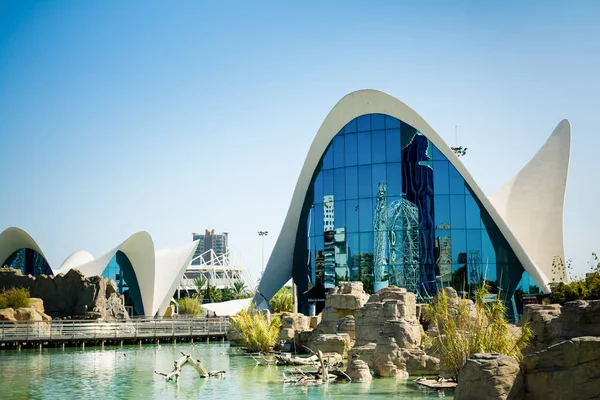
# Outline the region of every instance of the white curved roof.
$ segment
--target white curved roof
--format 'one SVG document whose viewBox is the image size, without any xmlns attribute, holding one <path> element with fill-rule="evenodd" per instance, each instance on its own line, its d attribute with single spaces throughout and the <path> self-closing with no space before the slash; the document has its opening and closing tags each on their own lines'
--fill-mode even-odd
<svg viewBox="0 0 600 400">
<path fill-rule="evenodd" d="M 88 252 L 84 250 L 79 250 L 71 254 L 63 263 L 56 273 L 65 273 L 71 269 L 75 268 L 79 270 L 86 276 L 92 276 L 101 275 L 108 264 L 118 251 L 123 252 L 129 260 L 135 273 L 141 295 L 145 316 L 163 315 L 199 243 L 196 241 L 174 249 L 164 249 L 155 253 L 154 244 L 150 235 L 143 230 L 132 235 L 120 244 L 96 259 Z M 7 229 L 0 234 L 0 265 L 15 251 L 21 248 L 30 248 L 36 251 L 45 258 L 39 246 L 28 233 L 19 228 L 12 227 Z"/>
<path fill-rule="evenodd" d="M 31 235 L 22 229 L 15 227 L 9 227 L 0 234 L 0 267 L 4 266 L 4 262 L 16 251 L 20 249 L 25 248 L 34 250 L 42 256 L 47 263 L 47 259 L 41 249 Z"/>
<path fill-rule="evenodd" d="M 367 114 L 385 114 L 396 118 L 412 126 L 428 138 L 460 173 L 496 224 L 523 266 L 544 292 L 550 292 L 548 274 L 536 262 L 545 261 L 540 255 L 542 250 L 537 250 L 533 244 L 538 237 L 520 242 L 503 216 L 492 204 L 456 155 L 433 129 L 415 111 L 399 100 L 385 93 L 374 90 L 361 90 L 349 94 L 342 98 L 329 113 L 322 124 L 310 148 L 299 176 L 283 226 L 267 265 L 258 289 L 260 293 L 255 296 L 254 300 L 260 307 L 264 306 L 264 297 L 269 299 L 292 277 L 293 257 L 297 230 L 300 223 L 300 216 L 305 197 L 315 170 L 319 161 L 334 137 L 347 123 L 359 116 Z M 557 135 L 558 140 L 549 139 L 553 144 L 546 152 L 540 151 L 544 156 L 539 158 L 528 170 L 527 174 L 517 175 L 519 184 L 513 185 L 508 196 L 509 201 L 498 201 L 510 208 L 513 204 L 512 198 L 518 195 L 525 181 L 549 179 L 542 174 L 546 169 L 539 166 L 546 158 L 547 154 L 557 153 L 555 143 L 570 138 L 570 126 L 562 121 L 557 128 L 562 134 Z M 563 256 L 562 247 L 562 200 L 564 196 L 564 184 L 556 184 L 550 193 L 544 194 L 556 199 L 560 198 L 560 207 L 547 205 L 546 200 L 535 203 L 530 203 L 528 207 L 544 209 L 539 214 L 559 212 L 560 224 L 547 228 L 553 230 L 552 236 L 560 240 L 560 245 L 554 244 L 551 250 L 561 252 L 554 255 Z M 552 171 L 552 179 L 562 180 L 566 176 L 569 154 L 568 147 L 561 152 L 561 160 Z M 518 212 L 512 225 L 521 237 L 525 236 L 524 224 L 517 224 Z M 557 199 L 551 204 L 559 204 Z"/>
</svg>

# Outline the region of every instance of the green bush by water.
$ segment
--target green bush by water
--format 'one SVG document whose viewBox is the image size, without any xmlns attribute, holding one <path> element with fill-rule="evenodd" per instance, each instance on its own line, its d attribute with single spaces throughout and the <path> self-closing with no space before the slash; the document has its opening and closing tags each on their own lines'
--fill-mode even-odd
<svg viewBox="0 0 600 400">
<path fill-rule="evenodd" d="M 15 309 L 25 307 L 25 308 L 30 306 L 30 293 L 28 289 L 22 288 L 11 288 L 4 291 L 0 292 L 0 309 L 9 308 Z"/>
<path fill-rule="evenodd" d="M 179 310 L 179 315 L 186 315 L 201 316 L 202 312 L 201 301 L 197 298 L 186 297 L 178 300 Z"/>
</svg>

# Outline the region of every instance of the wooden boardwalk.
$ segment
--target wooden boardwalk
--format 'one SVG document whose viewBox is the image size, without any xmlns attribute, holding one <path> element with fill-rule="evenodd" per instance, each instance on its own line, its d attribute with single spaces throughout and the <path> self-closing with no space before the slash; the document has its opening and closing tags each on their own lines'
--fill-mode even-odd
<svg viewBox="0 0 600 400">
<path fill-rule="evenodd" d="M 225 340 L 229 327 L 229 317 L 215 317 L 213 318 L 167 319 L 138 319 L 111 321 L 69 320 L 36 321 L 0 322 L 0 347 L 16 347 L 20 348 L 22 344 L 35 346 L 52 345 L 69 345 L 90 343 L 94 344 L 157 343 L 162 340 L 173 341 L 180 340 L 184 341 L 203 340 Z"/>
</svg>

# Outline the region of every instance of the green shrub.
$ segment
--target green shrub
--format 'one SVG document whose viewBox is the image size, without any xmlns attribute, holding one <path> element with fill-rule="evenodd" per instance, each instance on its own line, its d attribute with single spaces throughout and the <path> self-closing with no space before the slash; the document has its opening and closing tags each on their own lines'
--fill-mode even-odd
<svg viewBox="0 0 600 400">
<path fill-rule="evenodd" d="M 252 303 L 247 310 L 243 310 L 231 319 L 231 328 L 239 333 L 243 344 L 248 352 L 267 352 L 275 345 L 279 334 L 279 329 L 281 325 L 281 320 L 275 315 L 270 322 L 265 314 L 255 310 Z"/>
<path fill-rule="evenodd" d="M 0 292 L 0 309 L 7 308 L 11 308 L 15 309 L 23 307 L 30 307 L 30 293 L 28 289 L 22 288 L 11 288 L 4 291 Z"/>
<path fill-rule="evenodd" d="M 202 315 L 202 311 L 201 302 L 198 298 L 186 297 L 178 300 L 179 310 L 179 315 L 189 315 L 198 316 Z"/>
<path fill-rule="evenodd" d="M 487 291 L 484 287 L 477 292 L 474 303 L 475 312 L 471 313 L 469 305 L 461 299 L 458 306 L 449 304 L 448 298 L 445 291 L 440 291 L 427 309 L 427 317 L 437 328 L 437 336 L 433 340 L 432 347 L 442 360 L 445 365 L 455 377 L 470 356 L 476 353 L 499 353 L 514 357 L 519 361 L 522 357 L 522 350 L 528 343 L 532 335 L 529 326 L 523 327 L 520 333 L 515 331 L 511 332 L 510 326 L 506 319 L 506 307 L 499 297 L 494 302 L 484 302 Z"/>
<path fill-rule="evenodd" d="M 291 291 L 287 287 L 283 287 L 277 292 L 269 302 L 269 306 L 273 313 L 290 312 L 293 310 L 293 299 Z"/>
<path fill-rule="evenodd" d="M 600 299 L 600 261 L 595 253 L 592 253 L 593 258 L 591 272 L 584 278 L 572 280 L 571 282 L 560 282 L 552 284 L 552 290 L 550 299 L 552 303 L 564 304 L 566 302 L 580 299 L 585 300 L 595 300 Z M 561 263 L 557 263 L 560 276 L 564 269 Z M 563 279 L 567 280 L 570 276 L 563 274 Z M 567 263 L 567 271 L 570 267 L 569 260 Z"/>
</svg>

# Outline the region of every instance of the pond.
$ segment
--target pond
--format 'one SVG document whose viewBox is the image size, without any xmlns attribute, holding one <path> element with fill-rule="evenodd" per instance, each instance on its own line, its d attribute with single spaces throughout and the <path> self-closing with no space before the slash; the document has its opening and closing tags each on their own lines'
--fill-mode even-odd
<svg viewBox="0 0 600 400">
<path fill-rule="evenodd" d="M 442 397 L 452 399 L 452 392 L 443 392 L 419 387 L 411 380 L 397 380 L 393 378 L 377 379 L 370 383 L 330 384 L 306 387 L 284 385 L 281 381 L 285 367 L 269 366 L 256 366 L 255 361 L 227 344 L 195 344 L 184 343 L 177 344 L 113 347 L 107 347 L 103 350 L 98 347 L 58 349 L 54 348 L 14 350 L 0 350 L 0 399 L 30 398 L 49 399 L 121 398 L 154 399 L 296 399 L 344 399 L 348 398 L 359 399 L 424 399 Z M 201 360 L 208 370 L 227 370 L 226 378 L 201 379 L 192 367 L 184 367 L 178 383 L 168 383 L 153 371 L 170 372 L 173 367 L 173 361 L 180 356 L 181 350 Z"/>
</svg>

